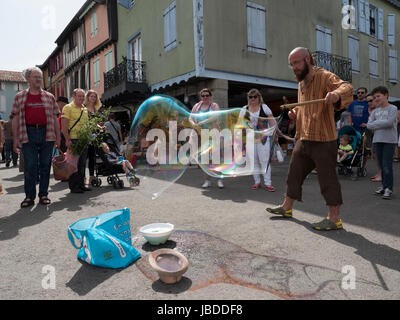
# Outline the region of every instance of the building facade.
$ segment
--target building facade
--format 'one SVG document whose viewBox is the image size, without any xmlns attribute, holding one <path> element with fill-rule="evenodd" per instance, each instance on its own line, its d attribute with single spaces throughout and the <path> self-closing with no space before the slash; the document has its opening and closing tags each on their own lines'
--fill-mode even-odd
<svg viewBox="0 0 400 320">
<path fill-rule="evenodd" d="M 295 101 L 297 97 L 297 83 L 287 61 L 288 54 L 296 47 L 304 46 L 314 53 L 318 65 L 336 73 L 345 80 L 351 81 L 355 88 L 365 85 L 369 90 L 378 85 L 385 85 L 390 89 L 391 100 L 400 100 L 400 87 L 397 82 L 399 67 L 397 61 L 400 38 L 400 1 L 391 0 L 363 1 L 321 0 L 317 7 L 313 1 L 223 0 L 145 0 L 118 0 L 118 20 L 119 38 L 117 51 L 117 64 L 141 62 L 141 66 L 131 69 L 130 79 L 138 84 L 144 78 L 151 94 L 164 93 L 178 98 L 190 108 L 198 99 L 198 93 L 204 86 L 212 89 L 215 101 L 223 108 L 240 107 L 246 104 L 246 93 L 253 87 L 258 88 L 274 111 L 278 112 L 283 96 Z M 105 98 L 110 98 L 109 93 L 115 88 L 106 89 Z M 355 9 L 345 11 L 347 5 Z M 353 14 L 349 24 L 349 12 Z M 133 90 L 131 96 L 133 101 L 135 95 Z"/>
<path fill-rule="evenodd" d="M 14 102 L 15 95 L 20 91 L 27 89 L 29 87 L 26 81 L 21 72 L 8 71 L 0 70 L 0 114 L 2 119 L 7 121 L 11 112 L 12 106 Z"/>
<path fill-rule="evenodd" d="M 115 53 L 116 48 L 115 45 L 118 39 L 117 9 L 117 5 L 116 1 L 99 1 L 92 6 L 85 16 L 86 46 L 87 55 L 90 66 L 90 88 L 96 91 L 99 95 L 101 97 L 104 92 L 104 72 L 108 72 L 115 67 L 116 54 Z"/>
</svg>

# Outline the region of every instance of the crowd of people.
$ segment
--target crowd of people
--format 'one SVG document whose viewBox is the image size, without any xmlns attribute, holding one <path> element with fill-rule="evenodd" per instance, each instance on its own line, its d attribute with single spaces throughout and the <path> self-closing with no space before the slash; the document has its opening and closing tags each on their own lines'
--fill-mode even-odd
<svg viewBox="0 0 400 320">
<path fill-rule="evenodd" d="M 290 126 L 294 129 L 295 137 L 286 136 L 277 128 L 276 134 L 295 143 L 290 163 L 286 182 L 287 187 L 282 204 L 276 207 L 265 208 L 270 213 L 291 219 L 295 201 L 302 201 L 302 186 L 305 179 L 312 171 L 316 171 L 322 194 L 328 207 L 328 217 L 312 225 L 315 230 L 336 230 L 344 228 L 338 212 L 343 202 L 341 188 L 336 170 L 337 164 L 351 158 L 356 152 L 350 144 L 350 137 L 342 134 L 338 142 L 338 132 L 344 127 L 352 127 L 362 135 L 370 139 L 371 157 L 377 160 L 378 171 L 370 180 L 382 184 L 375 192 L 384 199 L 390 199 L 393 192 L 393 163 L 400 160 L 399 144 L 400 124 L 400 111 L 388 102 L 389 94 L 387 87 L 380 86 L 368 92 L 367 88 L 358 88 L 357 99 L 353 101 L 353 86 L 334 74 L 316 66 L 312 56 L 307 48 L 296 48 L 289 54 L 289 64 L 298 82 L 298 100 L 299 104 L 324 98 L 324 102 L 315 102 L 304 107 L 299 105 L 288 112 Z M 4 159 L 6 166 L 17 166 L 18 156 L 24 167 L 24 184 L 25 198 L 21 204 L 22 208 L 33 206 L 37 194 L 41 204 L 49 204 L 48 191 L 51 166 L 54 151 L 58 149 L 65 152 L 77 143 L 80 128 L 99 112 L 101 104 L 98 94 L 92 90 L 75 89 L 72 95 L 73 101 L 69 102 L 65 97 L 60 97 L 56 100 L 53 95 L 42 89 L 42 71 L 38 68 L 29 68 L 24 75 L 30 87 L 17 94 L 15 98 L 9 121 L 2 123 L 0 133 L 0 148 L 4 150 Z M 264 189 L 270 192 L 276 191 L 272 184 L 270 160 L 273 141 L 271 136 L 265 136 L 255 141 L 252 161 L 254 166 L 254 183 L 250 188 L 254 190 L 261 188 L 261 176 L 263 177 Z M 241 109 L 239 120 L 247 116 L 250 127 L 259 131 L 278 125 L 271 110 L 265 103 L 259 90 L 251 89 L 247 94 L 247 105 Z M 68 184 L 71 193 L 81 193 L 91 190 L 90 186 L 93 179 L 96 153 L 94 145 L 88 145 L 80 153 L 76 172 L 69 177 Z M 134 173 L 132 163 L 120 157 L 117 152 L 110 151 L 109 145 L 113 143 L 120 150 L 123 139 L 120 125 L 112 113 L 103 128 L 109 133 L 102 146 L 103 152 L 115 164 L 121 165 L 132 186 Z M 221 110 L 219 106 L 212 99 L 212 91 L 206 88 L 199 93 L 200 101 L 193 107 L 188 122 L 193 129 L 201 129 L 204 125 L 199 119 L 198 114 Z M 211 186 L 210 176 L 204 174 L 203 189 Z M 211 129 L 218 126 L 217 121 L 208 121 Z M 225 188 L 222 179 L 217 179 L 218 188 Z M 89 179 L 84 178 L 88 161 Z M 335 112 L 340 114 L 339 121 L 335 122 Z M 36 189 L 36 183 L 40 183 L 38 193 Z"/>
<path fill-rule="evenodd" d="M 78 143 L 78 132 L 92 116 L 96 115 L 101 107 L 101 103 L 97 91 L 91 90 L 86 92 L 82 89 L 75 89 L 72 95 L 73 101 L 69 102 L 66 97 L 60 97 L 56 100 L 52 94 L 42 89 L 43 74 L 39 68 L 33 67 L 24 71 L 24 76 L 29 84 L 29 88 L 18 93 L 15 97 L 10 116 L 10 120 L 1 125 L 0 146 L 2 150 L 5 145 L 3 158 L 7 168 L 12 162 L 13 166 L 17 166 L 19 157 L 20 168 L 24 173 L 24 187 L 25 197 L 21 204 L 21 209 L 33 206 L 37 195 L 40 204 L 47 205 L 51 203 L 48 194 L 49 183 L 52 160 L 57 150 L 63 153 L 71 149 L 74 144 Z M 94 146 L 88 144 L 79 155 L 77 166 L 78 170 L 69 177 L 68 184 L 71 193 L 81 193 L 91 190 L 90 184 L 94 176 L 95 156 Z M 105 122 L 104 127 L 108 137 L 115 137 L 119 148 L 122 141 L 121 126 L 115 121 L 115 117 L 110 113 L 110 120 Z M 89 179 L 85 179 L 87 159 L 89 170 Z M 40 184 L 37 191 L 36 184 Z"/>
<path fill-rule="evenodd" d="M 346 126 L 351 126 L 369 141 L 371 145 L 367 145 L 371 150 L 372 158 L 377 161 L 378 172 L 370 178 L 372 182 L 381 182 L 381 186 L 376 191 L 377 195 L 382 195 L 382 199 L 390 199 L 393 191 L 393 162 L 399 162 L 399 150 L 400 120 L 400 109 L 388 102 L 389 94 L 387 87 L 380 86 L 375 88 L 369 93 L 366 87 L 357 88 L 357 97 L 341 115 L 341 118 L 337 124 L 338 131 Z M 355 150 L 351 150 L 347 147 L 350 152 L 347 156 L 354 154 Z M 339 147 L 338 154 L 342 154 L 341 147 Z M 341 157 L 340 161 L 346 160 Z"/>
</svg>

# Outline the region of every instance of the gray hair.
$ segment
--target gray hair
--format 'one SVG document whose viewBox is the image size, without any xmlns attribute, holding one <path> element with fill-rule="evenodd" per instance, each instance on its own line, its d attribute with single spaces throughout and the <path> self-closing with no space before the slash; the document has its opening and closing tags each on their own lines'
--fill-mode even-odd
<svg viewBox="0 0 400 320">
<path fill-rule="evenodd" d="M 37 71 L 41 73 L 43 76 L 43 73 L 41 69 L 37 67 L 33 67 L 31 68 L 25 69 L 22 73 L 25 79 L 27 80 L 30 76 L 33 71 Z"/>
</svg>

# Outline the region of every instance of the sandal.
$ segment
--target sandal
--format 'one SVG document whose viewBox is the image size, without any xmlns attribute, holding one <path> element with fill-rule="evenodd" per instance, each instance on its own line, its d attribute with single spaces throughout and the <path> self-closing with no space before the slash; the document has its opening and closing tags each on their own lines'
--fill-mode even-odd
<svg viewBox="0 0 400 320">
<path fill-rule="evenodd" d="M 22 202 L 20 206 L 22 207 L 20 208 L 27 208 L 33 205 L 34 205 L 34 200 L 27 198 L 25 198 L 23 202 Z"/>
<path fill-rule="evenodd" d="M 266 208 L 266 211 L 272 214 L 279 215 L 280 215 L 286 218 L 292 218 L 292 209 L 288 210 L 284 210 L 283 207 L 279 206 L 278 207 L 270 208 Z"/>
<path fill-rule="evenodd" d="M 48 205 L 52 202 L 51 201 L 47 196 L 44 196 L 40 197 L 39 203 L 43 205 Z"/>
<path fill-rule="evenodd" d="M 343 229 L 342 221 L 340 219 L 339 222 L 335 223 L 325 218 L 325 219 L 318 223 L 316 223 L 312 224 L 312 228 L 319 231 L 325 231 L 338 230 Z"/>
</svg>

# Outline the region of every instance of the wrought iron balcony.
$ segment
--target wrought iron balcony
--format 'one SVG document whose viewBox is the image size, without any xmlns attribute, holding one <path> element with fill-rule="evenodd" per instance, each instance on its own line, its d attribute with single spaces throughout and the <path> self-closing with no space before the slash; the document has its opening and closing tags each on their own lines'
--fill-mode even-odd
<svg viewBox="0 0 400 320">
<path fill-rule="evenodd" d="M 335 74 L 345 81 L 352 82 L 352 64 L 351 59 L 335 55 L 320 51 L 317 51 L 312 54 L 315 59 L 316 65 L 329 71 Z"/>
<path fill-rule="evenodd" d="M 148 95 L 149 89 L 147 82 L 146 84 L 145 69 L 145 62 L 139 61 L 129 60 L 123 57 L 123 61 L 117 66 L 106 73 L 104 73 L 104 93 L 102 96 L 102 101 L 108 105 L 117 105 L 123 103 L 124 99 L 132 103 L 137 100 L 137 101 L 141 100 Z"/>
<path fill-rule="evenodd" d="M 122 62 L 114 68 L 104 74 L 104 87 L 105 91 L 116 87 L 124 83 L 134 83 L 141 84 L 146 83 L 145 74 L 144 69 L 145 71 L 145 62 L 133 60 L 129 60 L 124 57 Z"/>
</svg>

